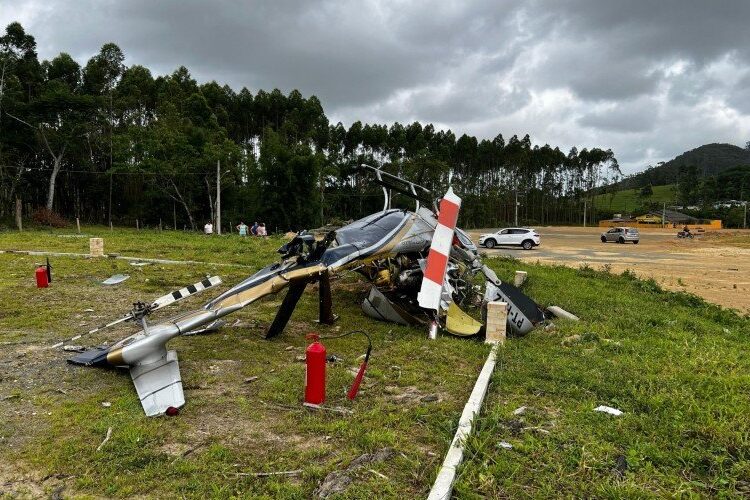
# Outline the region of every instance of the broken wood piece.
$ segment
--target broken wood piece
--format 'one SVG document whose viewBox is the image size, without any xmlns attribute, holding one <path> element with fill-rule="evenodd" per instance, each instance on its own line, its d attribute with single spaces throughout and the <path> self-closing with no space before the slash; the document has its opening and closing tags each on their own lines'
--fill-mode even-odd
<svg viewBox="0 0 750 500">
<path fill-rule="evenodd" d="M 387 480 L 389 480 L 389 477 L 383 474 L 378 472 L 373 469 L 368 469 L 368 471 L 375 475 L 376 475 L 381 478 Z"/>
<path fill-rule="evenodd" d="M 262 477 L 266 477 L 280 475 L 298 475 L 304 471 L 301 469 L 295 469 L 297 470 L 279 471 L 264 472 L 248 473 L 244 473 L 240 472 L 233 474 L 237 476 Z"/>
</svg>

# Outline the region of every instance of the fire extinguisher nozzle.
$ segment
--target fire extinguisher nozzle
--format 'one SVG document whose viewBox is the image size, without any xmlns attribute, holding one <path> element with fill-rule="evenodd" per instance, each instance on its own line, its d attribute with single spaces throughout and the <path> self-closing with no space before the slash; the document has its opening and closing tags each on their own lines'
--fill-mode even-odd
<svg viewBox="0 0 750 500">
<path fill-rule="evenodd" d="M 362 364 L 348 393 L 346 397 L 350 400 L 354 400 L 357 394 L 365 372 L 367 367 L 367 363 L 365 360 Z"/>
</svg>

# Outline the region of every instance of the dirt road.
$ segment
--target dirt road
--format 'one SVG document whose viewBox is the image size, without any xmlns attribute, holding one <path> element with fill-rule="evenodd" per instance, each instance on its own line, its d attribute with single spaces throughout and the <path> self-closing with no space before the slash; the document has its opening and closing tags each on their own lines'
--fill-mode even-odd
<svg viewBox="0 0 750 500">
<path fill-rule="evenodd" d="M 641 277 L 651 277 L 667 289 L 692 292 L 712 302 L 750 314 L 750 249 L 723 244 L 721 237 L 699 238 L 692 240 L 677 240 L 675 230 L 642 231 L 639 245 L 610 243 L 602 244 L 599 239 L 601 228 L 563 227 L 543 227 L 537 229 L 542 241 L 540 246 L 530 251 L 509 247 L 483 251 L 489 254 L 507 254 L 524 261 L 561 264 L 567 266 L 578 267 L 585 264 L 598 269 L 608 264 L 613 272 L 621 272 L 629 268 Z M 480 234 L 490 230 L 469 231 L 475 242 Z"/>
</svg>

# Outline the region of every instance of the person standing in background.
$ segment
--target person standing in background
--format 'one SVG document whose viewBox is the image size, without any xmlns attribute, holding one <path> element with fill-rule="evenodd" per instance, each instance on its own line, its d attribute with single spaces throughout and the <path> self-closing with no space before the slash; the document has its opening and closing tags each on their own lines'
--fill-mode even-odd
<svg viewBox="0 0 750 500">
<path fill-rule="evenodd" d="M 239 225 L 236 226 L 240 236 L 243 237 L 247 237 L 248 227 L 244 222 L 245 221 L 241 221 Z"/>
<path fill-rule="evenodd" d="M 257 230 L 257 236 L 267 237 L 267 232 L 266 228 L 265 223 L 261 223 L 258 227 Z"/>
<path fill-rule="evenodd" d="M 204 233 L 207 235 L 209 235 L 213 234 L 213 225 L 209 220 L 204 226 Z"/>
<path fill-rule="evenodd" d="M 251 234 L 255 236 L 257 236 L 257 231 L 259 226 L 257 221 L 256 221 L 251 228 Z"/>
</svg>

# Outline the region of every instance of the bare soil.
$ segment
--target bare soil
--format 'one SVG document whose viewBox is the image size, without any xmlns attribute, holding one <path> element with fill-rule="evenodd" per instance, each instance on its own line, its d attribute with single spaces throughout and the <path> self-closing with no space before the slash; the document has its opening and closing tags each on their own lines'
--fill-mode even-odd
<svg viewBox="0 0 750 500">
<path fill-rule="evenodd" d="M 693 293 L 711 302 L 746 313 L 750 313 L 750 248 L 743 248 L 727 241 L 741 234 L 750 235 L 750 231 L 725 230 L 708 233 L 690 240 L 676 238 L 677 230 L 642 230 L 639 245 L 610 243 L 605 244 L 600 241 L 601 228 L 565 227 L 541 227 L 537 229 L 542 241 L 540 246 L 529 251 L 511 247 L 482 250 L 489 255 L 509 255 L 522 261 L 558 264 L 573 267 L 588 265 L 594 268 L 609 266 L 612 272 L 632 271 L 641 277 L 652 278 L 665 288 Z M 493 230 L 476 230 L 470 232 L 476 242 L 479 234 Z"/>
</svg>

